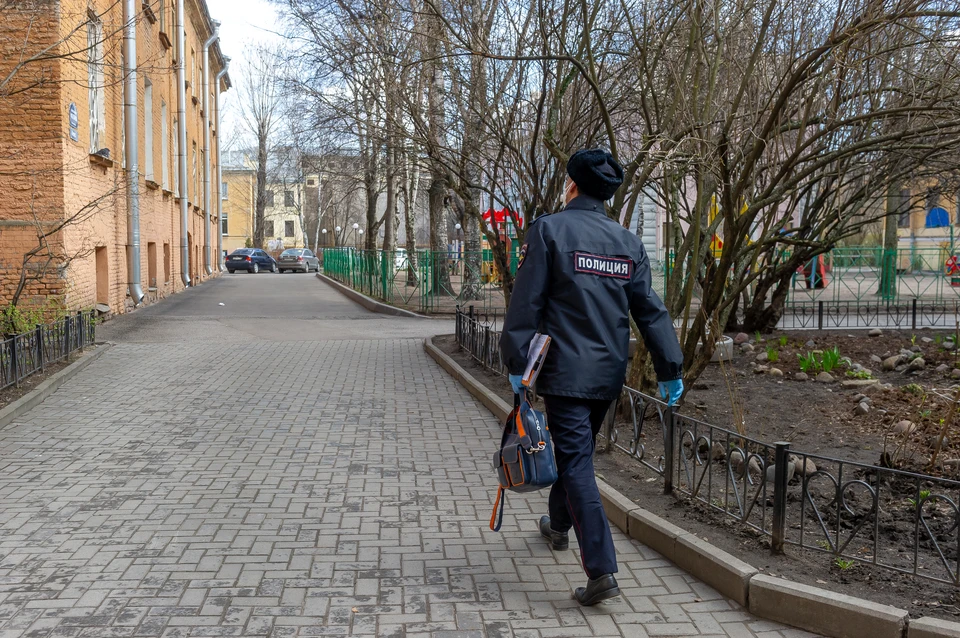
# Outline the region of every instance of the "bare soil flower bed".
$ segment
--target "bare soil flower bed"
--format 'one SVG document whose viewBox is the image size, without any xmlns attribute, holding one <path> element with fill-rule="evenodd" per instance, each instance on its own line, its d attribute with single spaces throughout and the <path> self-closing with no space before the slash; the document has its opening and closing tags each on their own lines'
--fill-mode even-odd
<svg viewBox="0 0 960 638">
<path fill-rule="evenodd" d="M 746 436 L 769 443 L 785 440 L 804 452 L 874 465 L 878 464 L 955 479 L 960 469 L 960 423 L 952 423 L 954 385 L 960 382 L 960 361 L 948 338 L 952 333 L 926 330 L 885 332 L 868 338 L 867 332 L 829 331 L 794 332 L 750 338 L 750 347 L 737 346 L 733 362 L 711 365 L 687 395 L 681 413 L 732 431 L 741 417 Z M 702 504 L 696 505 L 662 494 L 662 479 L 625 453 L 597 454 L 597 474 L 640 505 L 750 563 L 766 573 L 907 609 L 913 616 L 960 617 L 960 589 L 875 567 L 858 561 L 835 561 L 832 555 L 788 546 L 785 555 L 772 556 L 766 536 Z M 883 562 L 908 568 L 914 555 L 916 483 L 897 479 L 883 481 L 877 522 L 879 555 Z M 958 539 L 952 507 L 942 500 L 925 505 L 925 518 L 946 557 L 956 570 Z M 449 336 L 435 338 L 434 343 L 509 404 L 513 399 L 506 379 L 484 369 Z M 803 380 L 800 358 L 837 348 L 844 362 L 830 371 L 833 382 L 815 381 L 812 369 Z M 851 511 L 840 513 L 842 531 L 851 531 L 871 508 L 871 496 L 866 489 L 851 489 L 845 494 Z M 650 421 L 643 427 L 647 461 L 654 463 L 663 450 L 657 422 Z M 836 524 L 836 514 L 829 506 L 827 485 L 810 489 L 828 527 Z M 632 428 L 627 409 L 618 414 L 619 444 L 627 444 Z M 789 519 L 801 507 L 799 480 L 792 481 L 788 493 Z M 850 547 L 868 560 L 872 554 L 867 534 L 859 533 Z M 927 540 L 921 540 L 919 553 L 936 558 L 936 548 Z M 874 486 L 875 472 L 861 470 L 856 478 Z M 727 470 L 723 460 L 710 467 L 718 478 Z M 844 382 L 873 380 L 875 384 L 844 387 Z"/>
</svg>

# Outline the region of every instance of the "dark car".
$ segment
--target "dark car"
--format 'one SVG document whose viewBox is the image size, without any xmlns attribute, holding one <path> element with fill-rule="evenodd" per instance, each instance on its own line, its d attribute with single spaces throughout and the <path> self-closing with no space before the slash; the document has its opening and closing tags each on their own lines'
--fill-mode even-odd
<svg viewBox="0 0 960 638">
<path fill-rule="evenodd" d="M 320 261 L 313 252 L 308 249 L 293 248 L 285 250 L 279 255 L 278 262 L 279 269 L 281 273 L 288 271 L 300 271 L 307 273 L 313 270 L 320 272 Z"/>
<path fill-rule="evenodd" d="M 243 270 L 253 274 L 265 270 L 276 273 L 278 270 L 277 262 L 267 253 L 261 249 L 249 248 L 241 248 L 228 255 L 225 261 L 226 267 L 229 273 L 233 273 L 238 270 Z"/>
</svg>

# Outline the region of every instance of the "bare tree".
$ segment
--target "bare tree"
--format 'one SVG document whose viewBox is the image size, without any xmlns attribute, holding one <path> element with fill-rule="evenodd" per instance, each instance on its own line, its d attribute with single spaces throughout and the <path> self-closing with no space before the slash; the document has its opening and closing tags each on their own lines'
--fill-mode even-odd
<svg viewBox="0 0 960 638">
<path fill-rule="evenodd" d="M 265 213 L 267 202 L 267 189 L 269 155 L 281 99 L 281 87 L 277 69 L 278 63 L 281 58 L 280 53 L 275 47 L 256 45 L 250 47 L 251 55 L 247 58 L 245 66 L 238 75 L 243 79 L 238 88 L 238 104 L 242 121 L 250 134 L 255 138 L 257 150 L 256 169 L 256 188 L 253 227 L 253 243 L 255 247 L 262 248 L 264 244 Z"/>
</svg>

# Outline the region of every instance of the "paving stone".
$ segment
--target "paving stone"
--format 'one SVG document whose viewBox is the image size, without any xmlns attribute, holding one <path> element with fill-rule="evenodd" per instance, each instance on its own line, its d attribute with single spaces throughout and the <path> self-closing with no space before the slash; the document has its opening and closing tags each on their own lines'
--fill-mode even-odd
<svg viewBox="0 0 960 638">
<path fill-rule="evenodd" d="M 579 608 L 570 590 L 586 582 L 574 543 L 569 551 L 552 553 L 536 533 L 536 520 L 546 509 L 545 494 L 509 497 L 500 534 L 486 528 L 496 484 L 489 457 L 500 433 L 493 417 L 423 353 L 420 338 L 396 338 L 405 326 L 411 336 L 451 329 L 451 322 L 400 320 L 391 329 L 330 292 L 314 293 L 311 318 L 298 319 L 273 340 L 262 317 L 228 319 L 229 338 L 217 339 L 210 318 L 149 308 L 112 330 L 121 342 L 19 421 L 0 432 L 0 575 L 9 594 L 0 599 L 0 636 L 271 637 L 367 635 L 451 637 L 749 635 L 781 626 L 762 622 L 615 529 L 623 596 L 591 609 Z M 190 304 L 241 307 L 244 299 L 223 298 L 215 281 L 192 292 Z M 324 323 L 325 303 L 337 314 L 333 324 Z"/>
</svg>

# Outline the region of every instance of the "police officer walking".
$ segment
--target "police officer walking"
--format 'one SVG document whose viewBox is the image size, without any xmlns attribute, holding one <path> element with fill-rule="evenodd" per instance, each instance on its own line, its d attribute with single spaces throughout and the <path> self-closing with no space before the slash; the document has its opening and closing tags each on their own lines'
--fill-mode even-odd
<svg viewBox="0 0 960 638">
<path fill-rule="evenodd" d="M 529 343 L 538 331 L 553 339 L 537 381 L 537 392 L 543 397 L 560 477 L 549 493 L 549 515 L 540 519 L 539 530 L 555 550 L 567 550 L 570 527 L 576 534 L 588 583 L 573 593 L 581 605 L 588 606 L 619 595 L 615 549 L 595 479 L 592 457 L 597 433 L 612 401 L 620 394 L 625 379 L 630 335 L 629 313 L 634 318 L 653 360 L 661 394 L 672 405 L 682 396 L 682 354 L 670 315 L 651 286 L 650 264 L 639 237 L 605 215 L 604 201 L 612 197 L 623 181 L 623 170 L 608 152 L 598 149 L 578 151 L 569 159 L 564 193 L 565 209 L 555 214 L 541 216 L 528 226 L 511 302 L 506 316 L 500 345 L 514 391 L 519 394 Z"/>
</svg>

